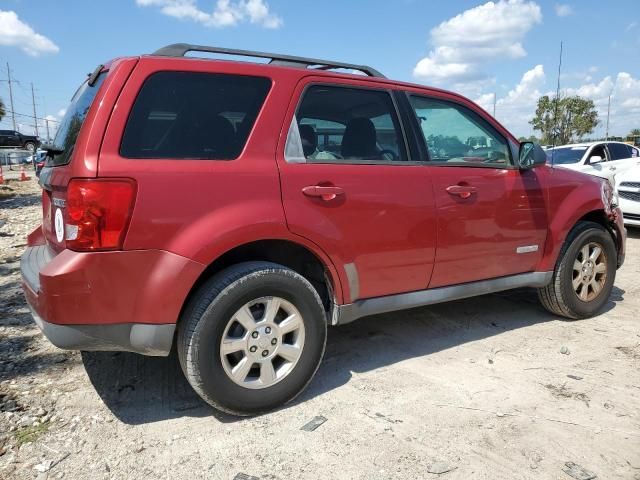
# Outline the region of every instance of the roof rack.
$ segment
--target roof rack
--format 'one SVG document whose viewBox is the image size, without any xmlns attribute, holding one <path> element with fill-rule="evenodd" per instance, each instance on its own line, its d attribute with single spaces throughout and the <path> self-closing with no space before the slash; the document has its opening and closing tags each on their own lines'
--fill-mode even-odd
<svg viewBox="0 0 640 480">
<path fill-rule="evenodd" d="M 327 70 L 339 68 L 357 70 L 369 76 L 374 77 L 386 78 L 383 74 L 373 68 L 367 66 L 310 58 L 253 51 L 206 46 L 196 45 L 181 43 L 166 46 L 154 52 L 153 55 L 161 56 L 182 57 L 188 52 L 202 52 L 270 59 L 270 64 L 285 66 L 300 67 L 304 68 L 313 67 L 320 70 Z"/>
</svg>

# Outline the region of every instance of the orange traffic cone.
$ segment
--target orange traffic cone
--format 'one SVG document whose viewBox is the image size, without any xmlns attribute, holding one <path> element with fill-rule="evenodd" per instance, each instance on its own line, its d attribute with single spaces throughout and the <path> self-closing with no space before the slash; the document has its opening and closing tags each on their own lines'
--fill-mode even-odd
<svg viewBox="0 0 640 480">
<path fill-rule="evenodd" d="M 21 166 L 20 175 L 20 181 L 25 181 L 29 180 L 29 177 L 27 177 L 24 166 Z"/>
</svg>

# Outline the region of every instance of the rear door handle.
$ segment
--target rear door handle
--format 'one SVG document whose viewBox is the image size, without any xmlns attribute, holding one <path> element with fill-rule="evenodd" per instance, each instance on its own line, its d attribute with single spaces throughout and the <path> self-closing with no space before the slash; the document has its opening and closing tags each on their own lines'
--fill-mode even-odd
<svg viewBox="0 0 640 480">
<path fill-rule="evenodd" d="M 303 194 L 310 197 L 318 197 L 325 201 L 329 201 L 333 200 L 338 196 L 344 194 L 344 190 L 340 187 L 332 186 L 321 186 L 315 185 L 313 186 L 307 186 L 302 189 Z"/>
<path fill-rule="evenodd" d="M 449 194 L 457 196 L 463 199 L 467 199 L 473 194 L 477 192 L 476 187 L 470 186 L 457 185 L 453 185 L 446 188 L 446 190 Z"/>
</svg>

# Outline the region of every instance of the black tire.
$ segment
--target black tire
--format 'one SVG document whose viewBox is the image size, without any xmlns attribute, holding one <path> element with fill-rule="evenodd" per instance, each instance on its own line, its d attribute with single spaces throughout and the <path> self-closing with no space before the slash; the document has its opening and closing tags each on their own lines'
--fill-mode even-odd
<svg viewBox="0 0 640 480">
<path fill-rule="evenodd" d="M 36 144 L 33 142 L 25 142 L 24 147 L 24 149 L 30 152 L 35 152 L 36 148 Z"/>
<path fill-rule="evenodd" d="M 608 300 L 614 283 L 617 265 L 617 251 L 611 234 L 599 224 L 585 221 L 577 224 L 568 236 L 561 251 L 553 273 L 552 281 L 545 287 L 538 289 L 538 296 L 543 306 L 552 313 L 572 319 L 588 318 L 599 312 Z M 582 247 L 592 242 L 601 245 L 606 257 L 606 277 L 601 291 L 596 297 L 589 301 L 584 301 L 579 298 L 572 285 L 573 275 L 573 263 Z"/>
<path fill-rule="evenodd" d="M 326 344 L 327 326 L 325 313 L 319 294 L 306 279 L 292 270 L 278 264 L 267 262 L 247 262 L 232 266 L 216 274 L 199 288 L 190 300 L 181 317 L 178 332 L 177 346 L 180 363 L 189 383 L 204 400 L 215 408 L 234 415 L 250 415 L 272 410 L 294 399 L 309 383 L 320 365 Z M 278 296 L 295 305 L 303 319 L 305 333 L 302 354 L 290 373 L 277 383 L 269 387 L 258 389 L 245 388 L 232 381 L 224 370 L 220 356 L 220 343 L 228 321 L 240 307 L 253 300 L 264 296 Z"/>
</svg>

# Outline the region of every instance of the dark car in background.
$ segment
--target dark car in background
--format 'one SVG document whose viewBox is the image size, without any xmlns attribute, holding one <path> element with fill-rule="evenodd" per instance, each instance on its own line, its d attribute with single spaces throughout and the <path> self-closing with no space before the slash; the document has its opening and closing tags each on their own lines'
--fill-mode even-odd
<svg viewBox="0 0 640 480">
<path fill-rule="evenodd" d="M 23 148 L 33 153 L 41 144 L 38 136 L 26 135 L 14 130 L 0 130 L 0 147 L 8 147 Z"/>
</svg>

